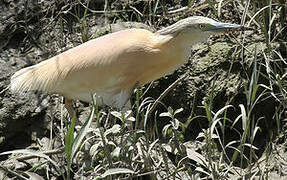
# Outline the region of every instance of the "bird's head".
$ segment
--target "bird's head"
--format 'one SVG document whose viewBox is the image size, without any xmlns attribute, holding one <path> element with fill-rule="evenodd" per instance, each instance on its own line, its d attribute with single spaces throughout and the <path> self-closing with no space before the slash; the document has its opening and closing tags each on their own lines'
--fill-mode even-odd
<svg viewBox="0 0 287 180">
<path fill-rule="evenodd" d="M 201 42 L 199 41 L 204 41 L 211 35 L 218 34 L 230 31 L 239 31 L 250 30 L 251 28 L 242 25 L 226 23 L 219 22 L 209 18 L 200 16 L 192 16 L 179 21 L 176 23 L 161 30 L 157 31 L 158 34 L 163 35 L 169 35 L 176 36 L 180 35 L 182 37 L 186 40 L 192 41 L 194 43 Z"/>
</svg>

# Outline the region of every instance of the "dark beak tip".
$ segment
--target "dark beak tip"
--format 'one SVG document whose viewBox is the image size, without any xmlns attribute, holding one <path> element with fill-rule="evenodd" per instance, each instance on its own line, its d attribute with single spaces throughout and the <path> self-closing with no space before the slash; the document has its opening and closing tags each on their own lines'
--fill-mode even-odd
<svg viewBox="0 0 287 180">
<path fill-rule="evenodd" d="M 255 31 L 257 29 L 253 29 L 255 28 L 245 26 L 241 26 L 239 29 L 242 31 Z"/>
</svg>

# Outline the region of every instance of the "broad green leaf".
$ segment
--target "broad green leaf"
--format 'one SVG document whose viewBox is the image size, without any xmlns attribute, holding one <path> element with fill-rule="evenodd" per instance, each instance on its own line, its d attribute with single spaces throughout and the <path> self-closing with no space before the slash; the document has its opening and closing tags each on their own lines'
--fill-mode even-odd
<svg viewBox="0 0 287 180">
<path fill-rule="evenodd" d="M 71 123 L 68 129 L 67 133 L 65 137 L 65 150 L 67 158 L 70 164 L 72 161 L 72 149 L 74 141 L 74 130 L 76 118 L 76 117 L 75 113 L 72 119 Z"/>
</svg>

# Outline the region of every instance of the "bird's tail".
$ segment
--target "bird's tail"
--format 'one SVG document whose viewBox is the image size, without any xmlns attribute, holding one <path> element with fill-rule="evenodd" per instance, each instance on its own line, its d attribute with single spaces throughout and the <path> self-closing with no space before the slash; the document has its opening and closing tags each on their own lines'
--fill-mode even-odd
<svg viewBox="0 0 287 180">
<path fill-rule="evenodd" d="M 10 90 L 14 93 L 20 93 L 33 90 L 50 91 L 52 86 L 55 84 L 53 77 L 55 75 L 52 69 L 45 65 L 49 62 L 44 61 L 36 65 L 30 67 L 24 68 L 16 72 L 11 78 L 10 86 Z"/>
</svg>

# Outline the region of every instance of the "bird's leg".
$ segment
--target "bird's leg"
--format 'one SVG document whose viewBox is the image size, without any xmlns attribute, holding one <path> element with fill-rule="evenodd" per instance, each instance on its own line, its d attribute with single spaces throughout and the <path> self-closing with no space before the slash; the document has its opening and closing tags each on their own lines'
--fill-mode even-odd
<svg viewBox="0 0 287 180">
<path fill-rule="evenodd" d="M 132 92 L 137 88 L 139 87 L 139 81 L 137 81 L 134 86 Z"/>
<path fill-rule="evenodd" d="M 76 113 L 73 107 L 73 101 L 71 99 L 65 98 L 64 103 L 64 105 L 68 112 L 69 116 L 70 119 L 72 119 L 75 115 L 76 117 Z"/>
</svg>

